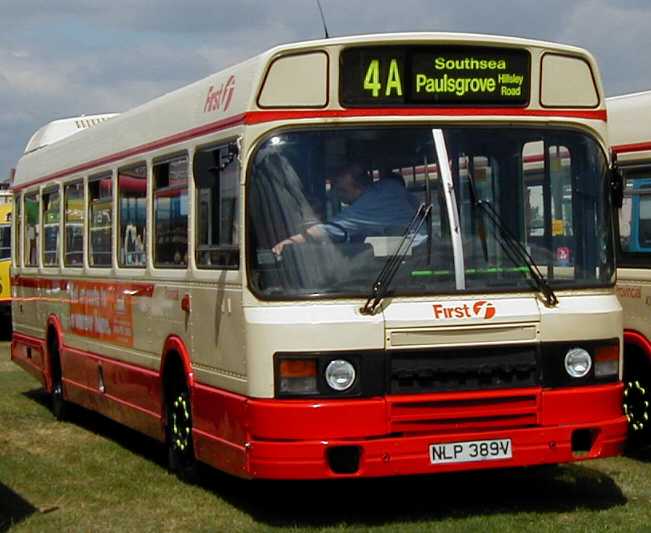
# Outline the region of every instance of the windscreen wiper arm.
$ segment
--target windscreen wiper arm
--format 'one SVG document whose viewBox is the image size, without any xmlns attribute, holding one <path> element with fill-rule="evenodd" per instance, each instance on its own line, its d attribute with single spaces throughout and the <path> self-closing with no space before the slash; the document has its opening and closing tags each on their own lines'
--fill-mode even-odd
<svg viewBox="0 0 651 533">
<path fill-rule="evenodd" d="M 427 218 L 432 209 L 432 204 L 421 203 L 415 215 L 407 227 L 397 248 L 393 254 L 388 258 L 372 286 L 371 293 L 366 302 L 359 312 L 365 315 L 373 315 L 376 309 L 386 295 L 391 283 L 417 235 L 423 223 Z"/>
<path fill-rule="evenodd" d="M 470 185 L 474 205 L 482 209 L 497 230 L 494 233 L 502 248 L 516 266 L 521 262 L 525 264 L 537 288 L 544 298 L 546 305 L 552 307 L 558 305 L 558 299 L 542 273 L 540 271 L 536 263 L 520 240 L 515 237 L 512 232 L 508 229 L 495 209 L 488 201 L 480 200 L 477 194 L 473 177 L 468 172 L 468 178 Z"/>
</svg>

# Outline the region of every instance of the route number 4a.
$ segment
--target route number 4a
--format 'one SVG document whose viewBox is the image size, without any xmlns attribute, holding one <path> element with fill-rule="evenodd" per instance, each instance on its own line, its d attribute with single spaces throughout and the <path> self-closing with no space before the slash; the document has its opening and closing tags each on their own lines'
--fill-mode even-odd
<svg viewBox="0 0 651 533">
<path fill-rule="evenodd" d="M 371 91 L 372 97 L 379 97 L 382 90 L 382 82 L 380 79 L 380 62 L 377 58 L 370 61 L 364 80 L 364 90 Z M 397 59 L 390 60 L 384 95 L 385 96 L 401 96 L 403 95 L 401 82 Z"/>
</svg>

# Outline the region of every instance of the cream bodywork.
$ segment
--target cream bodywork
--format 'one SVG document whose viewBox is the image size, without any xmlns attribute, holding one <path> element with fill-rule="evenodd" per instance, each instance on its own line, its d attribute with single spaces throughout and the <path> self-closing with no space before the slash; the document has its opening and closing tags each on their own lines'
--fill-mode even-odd
<svg viewBox="0 0 651 533">
<path fill-rule="evenodd" d="M 245 310 L 247 338 L 247 356 L 250 361 L 249 394 L 256 397 L 272 397 L 274 393 L 273 372 L 273 353 L 278 352 L 310 353 L 336 351 L 422 349 L 455 346 L 483 346 L 563 341 L 576 341 L 578 346 L 583 340 L 622 338 L 622 311 L 615 295 L 608 291 L 583 294 L 577 293 L 558 293 L 559 305 L 553 308 L 546 307 L 539 298 L 533 295 L 476 295 L 453 298 L 440 297 L 386 300 L 382 312 L 370 317 L 358 312 L 364 301 L 353 303 L 297 303 L 254 306 Z M 488 320 L 480 317 L 443 319 L 436 319 L 433 310 L 435 304 L 456 307 L 471 306 L 480 301 L 490 302 L 496 309 L 495 317 Z"/>
<path fill-rule="evenodd" d="M 617 294 L 623 308 L 624 326 L 625 330 L 630 330 L 638 332 L 645 336 L 647 339 L 651 339 L 651 320 L 649 320 L 651 313 L 651 272 L 646 269 L 637 269 L 619 268 L 618 273 Z"/>
</svg>

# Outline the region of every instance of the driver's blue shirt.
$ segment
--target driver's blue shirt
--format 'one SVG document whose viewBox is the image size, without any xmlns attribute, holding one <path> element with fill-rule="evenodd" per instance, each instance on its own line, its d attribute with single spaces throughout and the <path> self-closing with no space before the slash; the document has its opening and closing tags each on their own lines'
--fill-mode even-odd
<svg viewBox="0 0 651 533">
<path fill-rule="evenodd" d="M 418 207 L 416 198 L 406 190 L 404 185 L 394 178 L 384 178 L 372 184 L 354 201 L 326 223 L 317 225 L 320 229 L 324 230 L 334 242 L 358 242 L 369 236 L 392 235 L 401 235 L 414 217 Z"/>
</svg>

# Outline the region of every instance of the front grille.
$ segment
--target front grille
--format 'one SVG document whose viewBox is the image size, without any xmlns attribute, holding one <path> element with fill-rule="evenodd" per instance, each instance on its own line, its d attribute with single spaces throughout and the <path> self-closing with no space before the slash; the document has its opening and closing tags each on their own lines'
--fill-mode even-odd
<svg viewBox="0 0 651 533">
<path fill-rule="evenodd" d="M 533 387 L 540 384 L 540 374 L 535 345 L 513 346 L 458 348 L 442 349 L 436 350 L 395 352 L 390 355 L 389 388 L 390 394 L 401 394 L 435 392 L 482 390 L 509 388 Z"/>
<path fill-rule="evenodd" d="M 390 430 L 394 433 L 412 434 L 422 432 L 435 432 L 442 433 L 493 429 L 494 430 L 521 427 L 531 427 L 538 424 L 540 388 L 530 388 L 517 391 L 469 392 L 429 395 L 417 400 L 412 397 L 393 396 L 388 399 L 390 410 Z"/>
</svg>

